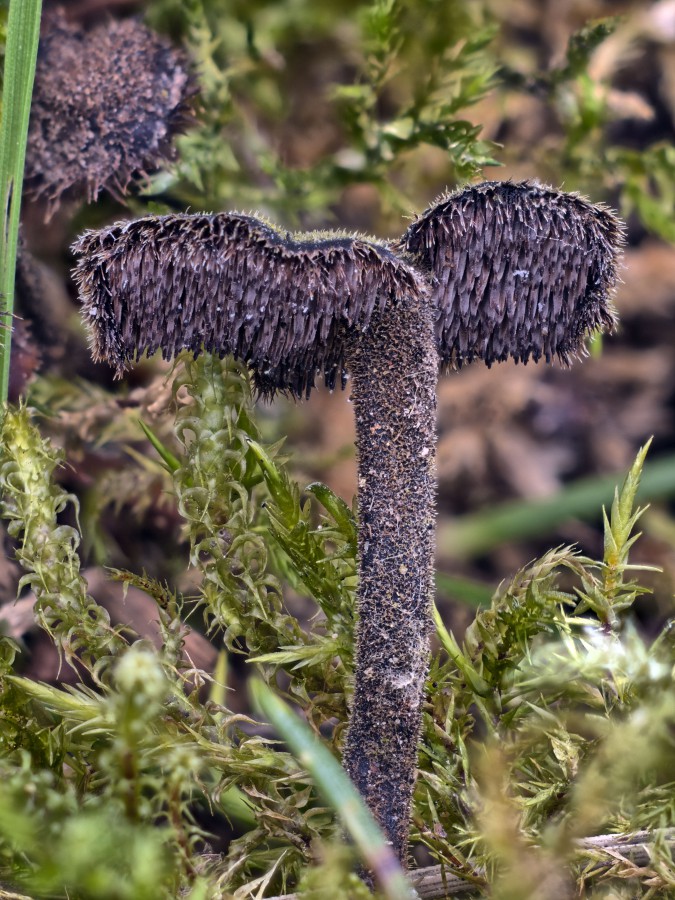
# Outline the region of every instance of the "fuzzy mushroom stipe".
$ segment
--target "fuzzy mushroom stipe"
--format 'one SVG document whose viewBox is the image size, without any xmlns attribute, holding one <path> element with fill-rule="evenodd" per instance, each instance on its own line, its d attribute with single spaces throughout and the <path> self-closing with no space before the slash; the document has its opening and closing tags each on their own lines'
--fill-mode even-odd
<svg viewBox="0 0 675 900">
<path fill-rule="evenodd" d="M 349 350 L 346 361 L 351 374 L 358 452 L 358 546 L 359 568 L 358 613 L 354 693 L 344 753 L 344 767 L 383 828 L 402 864 L 406 866 L 410 810 L 415 780 L 425 681 L 429 663 L 432 624 L 430 606 L 434 588 L 436 463 L 436 389 L 440 362 L 434 335 L 434 314 L 427 295 L 395 308 L 391 306 L 374 315 L 369 328 Z"/>
<path fill-rule="evenodd" d="M 441 198 L 420 216 L 393 246 L 341 235 L 292 236 L 249 216 L 234 214 L 153 217 L 85 234 L 73 247 L 79 259 L 75 275 L 93 335 L 94 354 L 121 370 L 141 355 L 159 350 L 168 358 L 183 349 L 233 354 L 250 365 L 261 392 L 287 391 L 298 398 L 309 393 L 320 371 L 331 388 L 351 374 L 358 446 L 359 564 L 358 616 L 354 695 L 344 753 L 344 766 L 380 823 L 404 867 L 429 652 L 435 528 L 436 379 L 442 365 L 458 366 L 478 358 L 489 364 L 510 357 L 520 361 L 560 358 L 565 363 L 582 350 L 585 334 L 614 323 L 611 301 L 623 228 L 607 209 L 536 184 L 486 183 Z"/>
</svg>

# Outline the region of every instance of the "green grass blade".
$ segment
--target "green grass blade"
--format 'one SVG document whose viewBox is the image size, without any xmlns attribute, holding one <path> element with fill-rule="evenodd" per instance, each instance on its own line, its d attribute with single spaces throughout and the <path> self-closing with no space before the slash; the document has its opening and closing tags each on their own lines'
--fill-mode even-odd
<svg viewBox="0 0 675 900">
<path fill-rule="evenodd" d="M 462 674 L 471 689 L 480 696 L 485 696 L 493 690 L 490 685 L 475 669 L 467 657 L 463 654 L 454 637 L 446 628 L 436 605 L 432 601 L 432 615 L 439 641 Z"/>
<path fill-rule="evenodd" d="M 319 790 L 339 815 L 347 831 L 351 836 L 367 866 L 372 872 L 384 896 L 389 900 L 410 900 L 417 896 L 404 874 L 391 848 L 377 824 L 343 769 L 305 724 L 262 681 L 254 680 L 250 684 L 250 692 L 254 706 L 259 713 L 276 728 L 299 761 L 312 775 Z"/>
<path fill-rule="evenodd" d="M 623 481 L 623 475 L 613 475 L 581 479 L 553 496 L 544 500 L 505 503 L 491 509 L 459 518 L 440 526 L 438 536 L 438 545 L 440 553 L 456 558 L 470 558 L 486 552 L 503 542 L 522 540 L 534 537 L 545 537 L 564 521 L 572 518 L 597 519 L 599 508 L 611 505 L 617 483 Z M 644 466 L 637 496 L 640 503 L 675 496 L 675 456 L 671 455 Z"/>
<path fill-rule="evenodd" d="M 494 586 L 483 583 L 473 579 L 457 575 L 436 571 L 436 588 L 438 596 L 476 609 L 489 607 L 494 593 Z"/>
<path fill-rule="evenodd" d="M 177 471 L 180 466 L 180 461 L 160 440 L 154 433 L 151 428 L 138 418 L 138 423 L 145 435 L 147 439 L 156 451 L 162 460 L 168 472 L 173 473 Z"/>
<path fill-rule="evenodd" d="M 0 233 L 0 404 L 5 404 L 8 395 L 15 270 L 18 239 L 20 208 L 30 108 L 38 47 L 41 11 L 41 0 L 11 0 L 9 8 L 2 100 L 2 122 L 0 126 L 0 209 L 2 216 L 2 227 Z"/>
</svg>

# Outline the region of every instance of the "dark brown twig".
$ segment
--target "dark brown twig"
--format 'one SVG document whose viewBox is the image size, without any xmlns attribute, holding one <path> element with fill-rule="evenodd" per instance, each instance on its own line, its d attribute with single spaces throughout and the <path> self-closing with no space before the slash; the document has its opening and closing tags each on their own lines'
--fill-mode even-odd
<svg viewBox="0 0 675 900">
<path fill-rule="evenodd" d="M 578 841 L 574 856 L 590 859 L 593 863 L 590 875 L 595 878 L 604 875 L 622 860 L 636 867 L 648 866 L 651 861 L 649 846 L 658 836 L 675 850 L 675 829 L 666 829 L 660 832 L 639 831 L 627 836 L 612 834 L 588 838 Z M 431 900 L 475 893 L 486 890 L 485 886 L 468 881 L 448 872 L 441 866 L 433 866 L 410 871 L 408 877 L 421 900 Z M 299 900 L 299 894 L 287 894 L 270 898 L 270 900 Z"/>
</svg>

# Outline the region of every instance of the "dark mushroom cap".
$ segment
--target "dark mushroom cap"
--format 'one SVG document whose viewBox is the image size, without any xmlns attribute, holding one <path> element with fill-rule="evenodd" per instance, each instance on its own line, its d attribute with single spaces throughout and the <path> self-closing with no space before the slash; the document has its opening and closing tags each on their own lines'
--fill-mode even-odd
<svg viewBox="0 0 675 900">
<path fill-rule="evenodd" d="M 593 204 L 578 195 L 563 193 L 536 183 L 487 182 L 442 196 L 411 224 L 396 246 L 430 273 L 432 296 L 438 311 L 436 327 L 439 353 L 444 364 L 458 367 L 477 358 L 489 364 L 510 358 L 520 361 L 559 358 L 564 364 L 581 351 L 587 333 L 614 325 L 611 296 L 617 277 L 618 258 L 623 242 L 623 225 L 605 206 Z"/>
<path fill-rule="evenodd" d="M 80 258 L 75 272 L 86 315 L 92 324 L 94 358 L 106 360 L 120 371 L 141 355 L 161 351 L 165 359 L 183 350 L 213 352 L 221 356 L 231 353 L 253 367 L 258 387 L 264 394 L 283 389 L 298 397 L 309 393 L 320 370 L 330 388 L 345 377 L 344 363 L 345 341 L 350 330 L 365 330 L 375 309 L 426 292 L 425 281 L 414 269 L 382 245 L 352 236 L 292 235 L 279 231 L 254 217 L 233 213 L 209 215 L 169 215 L 126 222 L 83 234 L 72 248 Z"/>
<path fill-rule="evenodd" d="M 188 101 L 196 90 L 186 56 L 136 20 L 109 21 L 86 31 L 68 21 L 58 9 L 44 16 L 38 55 L 26 157 L 25 187 L 28 195 L 46 200 L 50 216 L 64 197 L 74 199 L 84 195 L 92 202 L 104 188 L 118 197 L 124 193 L 133 177 L 153 170 L 172 155 L 171 138 L 193 120 Z"/>
</svg>

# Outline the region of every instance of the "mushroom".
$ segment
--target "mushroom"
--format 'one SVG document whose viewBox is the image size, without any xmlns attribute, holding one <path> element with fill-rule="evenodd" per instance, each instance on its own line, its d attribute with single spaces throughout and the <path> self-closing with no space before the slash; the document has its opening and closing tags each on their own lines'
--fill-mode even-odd
<svg viewBox="0 0 675 900">
<path fill-rule="evenodd" d="M 197 88 L 186 56 L 135 19 L 111 20 L 86 31 L 69 21 L 61 8 L 44 14 L 37 64 L 26 155 L 25 187 L 28 197 L 45 201 L 48 220 L 65 199 L 72 202 L 84 194 L 91 203 L 104 188 L 120 200 L 132 180 L 158 168 L 164 160 L 173 158 L 172 138 L 193 123 L 194 115 L 189 104 Z"/>
<path fill-rule="evenodd" d="M 425 676 L 428 668 L 435 523 L 435 394 L 435 372 L 429 373 L 430 359 L 419 350 L 429 327 L 425 317 L 399 325 L 394 312 L 384 324 L 371 327 L 354 346 L 350 356 L 359 456 L 359 591 L 355 689 L 344 756 L 345 768 L 390 837 L 401 860 L 405 865 L 410 808 L 414 784 Z M 614 215 L 601 205 L 533 183 L 488 182 L 439 197 L 391 248 L 427 274 L 436 345 L 442 366 L 458 368 L 478 358 L 488 365 L 509 358 L 525 363 L 531 358 L 566 363 L 582 351 L 585 335 L 615 324 L 611 300 L 624 229 Z M 413 354 L 398 378 L 392 371 L 408 353 Z"/>
<path fill-rule="evenodd" d="M 614 322 L 609 296 L 615 280 L 622 227 L 607 209 L 536 184 L 486 183 L 438 199 L 393 246 L 342 235 L 292 236 L 249 216 L 230 214 L 151 217 L 84 234 L 73 247 L 79 259 L 75 275 L 93 332 L 94 355 L 122 369 L 143 354 L 160 350 L 167 359 L 182 349 L 233 354 L 248 363 L 263 395 L 282 389 L 297 397 L 309 394 L 320 370 L 329 387 L 351 375 L 358 447 L 359 575 L 355 688 L 344 754 L 344 766 L 383 828 L 401 862 L 405 863 L 431 627 L 435 517 L 435 434 L 436 384 L 440 363 L 456 367 L 477 358 L 487 362 L 559 357 L 564 363 L 581 350 L 585 334 Z"/>
</svg>

